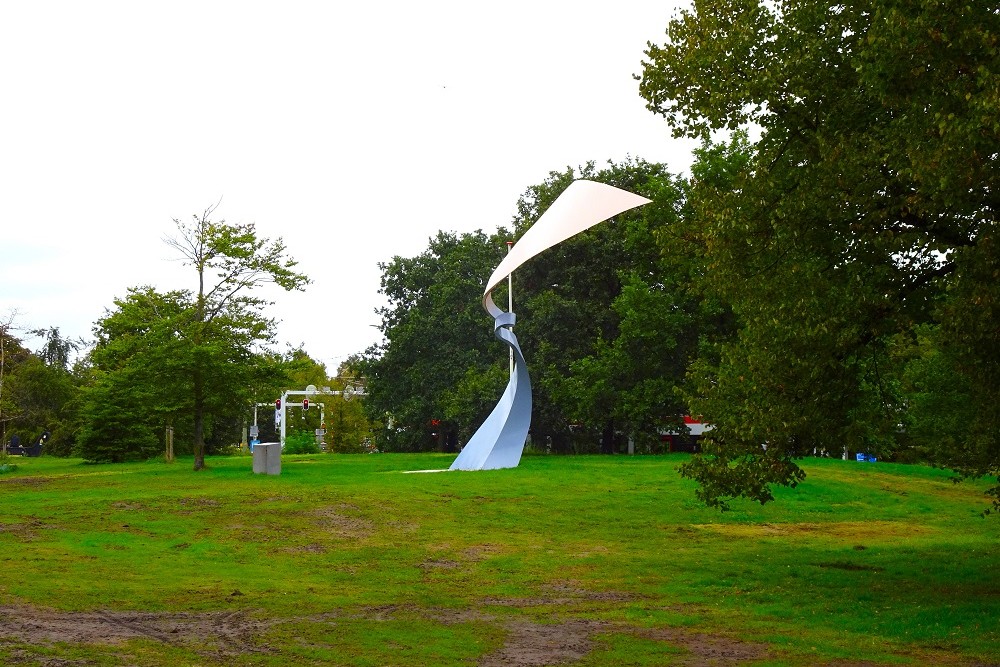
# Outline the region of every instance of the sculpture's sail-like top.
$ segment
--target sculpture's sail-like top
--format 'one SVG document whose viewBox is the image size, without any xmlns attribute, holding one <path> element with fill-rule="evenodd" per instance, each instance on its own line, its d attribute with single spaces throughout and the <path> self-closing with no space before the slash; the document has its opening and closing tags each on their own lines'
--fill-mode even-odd
<svg viewBox="0 0 1000 667">
<path fill-rule="evenodd" d="M 491 292 L 504 278 L 530 259 L 547 249 L 615 215 L 650 202 L 647 198 L 604 184 L 587 180 L 576 180 L 566 189 L 525 233 L 512 248 L 490 277 L 484 291 L 483 306 L 495 318 L 501 311 L 492 301 Z"/>
</svg>

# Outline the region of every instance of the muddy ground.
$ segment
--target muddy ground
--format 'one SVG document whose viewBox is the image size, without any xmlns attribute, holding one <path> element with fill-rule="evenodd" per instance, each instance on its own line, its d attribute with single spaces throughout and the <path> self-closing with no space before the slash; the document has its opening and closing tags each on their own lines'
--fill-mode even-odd
<svg viewBox="0 0 1000 667">
<path fill-rule="evenodd" d="M 475 621 L 494 625 L 506 639 L 500 649 L 480 658 L 479 667 L 535 667 L 568 664 L 581 660 L 599 645 L 593 640 L 597 634 L 622 633 L 662 642 L 680 651 L 671 663 L 675 665 L 739 665 L 767 656 L 766 646 L 723 637 L 677 629 L 651 629 L 593 620 L 564 620 L 542 623 L 492 614 L 487 609 L 463 611 L 425 609 L 413 607 L 379 607 L 286 619 L 261 620 L 244 611 L 197 613 L 178 612 L 164 613 L 117 611 L 65 612 L 16 605 L 0 607 L 0 640 L 12 640 L 34 645 L 59 643 L 92 645 L 113 644 L 133 639 L 143 639 L 196 651 L 206 659 L 221 663 L 242 655 L 273 652 L 260 638 L 263 633 L 276 625 L 299 622 L 333 622 L 340 617 L 380 619 L 419 616 L 444 624 Z M 14 656 L 18 663 L 37 665 L 87 665 L 78 661 L 48 658 L 22 651 Z M 507 606 L 531 604 L 528 600 L 506 601 Z"/>
</svg>

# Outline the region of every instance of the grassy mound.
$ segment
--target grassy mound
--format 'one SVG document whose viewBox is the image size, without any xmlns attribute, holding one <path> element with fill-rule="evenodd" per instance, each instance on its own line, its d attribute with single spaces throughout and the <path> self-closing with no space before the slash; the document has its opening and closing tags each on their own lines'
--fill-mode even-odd
<svg viewBox="0 0 1000 667">
<path fill-rule="evenodd" d="M 725 515 L 701 506 L 674 469 L 684 457 L 526 457 L 518 469 L 475 473 L 402 474 L 406 471 L 446 468 L 452 458 L 433 455 L 286 455 L 280 477 L 254 476 L 249 457 L 211 459 L 207 470 L 193 473 L 188 462 L 96 466 L 49 458 L 31 459 L 0 479 L 0 663 L 67 664 L 458 665 L 881 664 L 983 664 L 1000 655 L 999 519 L 981 517 L 987 484 L 953 484 L 946 472 L 921 467 L 822 460 L 806 460 L 807 482 L 765 507 L 738 503 Z"/>
</svg>

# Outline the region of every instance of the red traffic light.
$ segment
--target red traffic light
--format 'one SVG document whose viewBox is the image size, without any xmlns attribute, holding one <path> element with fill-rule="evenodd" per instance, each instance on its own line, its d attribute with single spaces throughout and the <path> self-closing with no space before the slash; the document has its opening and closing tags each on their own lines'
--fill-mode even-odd
<svg viewBox="0 0 1000 667">
<path fill-rule="evenodd" d="M 303 409 L 306 410 L 309 408 L 309 402 L 308 398 L 303 398 L 302 405 Z"/>
<path fill-rule="evenodd" d="M 281 408 L 281 399 L 279 398 L 280 399 L 276 399 L 275 404 L 276 410 L 280 410 Z"/>
</svg>

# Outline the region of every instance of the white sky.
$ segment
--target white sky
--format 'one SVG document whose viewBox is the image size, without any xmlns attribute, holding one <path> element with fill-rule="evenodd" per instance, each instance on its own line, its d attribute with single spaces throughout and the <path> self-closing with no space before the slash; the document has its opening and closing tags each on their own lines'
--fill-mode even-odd
<svg viewBox="0 0 1000 667">
<path fill-rule="evenodd" d="M 222 199 L 215 218 L 256 224 L 261 236 L 284 238 L 290 253 L 314 282 L 304 293 L 275 292 L 281 344 L 301 344 L 333 374 L 340 360 L 378 341 L 379 261 L 421 253 L 437 230 L 491 232 L 511 222 L 518 196 L 553 170 L 632 155 L 687 171 L 691 145 L 671 138 L 664 121 L 646 110 L 632 75 L 640 72 L 646 41 L 661 42 L 678 0 L 571 0 L 320 2 L 16 2 L 0 1 L 0 318 L 15 310 L 21 327 L 59 327 L 64 335 L 91 338 L 91 327 L 129 286 L 151 284 L 163 290 L 195 287 L 191 269 L 182 267 L 162 238 L 175 232 L 172 218 L 187 218 Z"/>
</svg>

